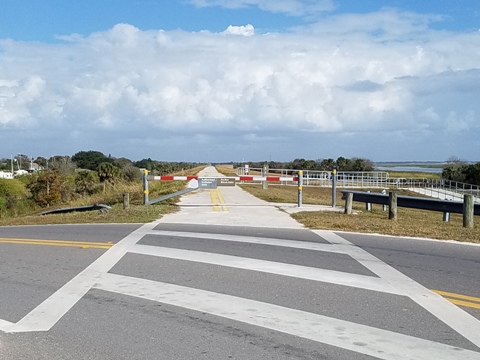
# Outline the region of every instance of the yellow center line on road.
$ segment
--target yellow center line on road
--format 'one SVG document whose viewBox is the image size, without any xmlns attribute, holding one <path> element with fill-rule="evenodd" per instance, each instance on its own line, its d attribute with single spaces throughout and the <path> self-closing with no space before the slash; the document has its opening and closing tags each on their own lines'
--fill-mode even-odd
<svg viewBox="0 0 480 360">
<path fill-rule="evenodd" d="M 217 187 L 216 192 L 217 196 L 221 204 L 222 204 L 222 208 L 224 212 L 228 212 L 229 211 L 227 206 L 225 206 L 225 202 L 223 197 L 218 188 Z"/>
<path fill-rule="evenodd" d="M 211 203 L 212 201 L 213 207 L 213 211 L 215 212 L 219 212 L 219 207 L 217 203 L 215 192 L 213 189 L 210 189 Z"/>
<path fill-rule="evenodd" d="M 456 305 L 473 308 L 478 309 L 480 309 L 480 304 L 468 302 L 460 300 L 448 298 L 444 298 L 447 300 Z"/>
<path fill-rule="evenodd" d="M 447 292 L 438 290 L 431 290 L 441 296 L 442 296 L 447 300 L 454 304 L 467 307 L 473 308 L 480 309 L 480 298 L 464 295 Z"/>
<path fill-rule="evenodd" d="M 114 244 L 111 242 L 104 243 L 100 242 L 86 242 L 80 241 L 58 240 L 22 239 L 24 238 L 0 238 L 0 243 L 4 243 L 26 245 L 42 245 L 46 246 L 69 247 L 91 248 L 106 249 L 111 248 Z M 480 309 L 480 298 L 437 290 L 430 290 L 435 293 L 442 296 L 447 300 L 456 305 L 478 309 Z M 216 201 L 215 196 L 218 196 L 220 203 L 224 205 L 224 200 L 220 193 L 210 189 L 212 200 L 214 206 L 214 211 L 220 211 Z M 222 205 L 224 211 L 229 211 L 226 206 Z"/>
<path fill-rule="evenodd" d="M 87 242 L 79 241 L 57 240 L 49 240 L 31 239 L 9 238 L 0 238 L 0 243 L 5 243 L 27 245 L 38 245 L 51 246 L 70 247 L 91 248 L 108 249 L 115 245 L 111 242 L 104 243 L 100 242 Z"/>
<path fill-rule="evenodd" d="M 223 197 L 218 189 L 210 189 L 210 193 L 211 199 L 213 206 L 214 212 L 220 212 L 220 210 L 224 212 L 229 212 L 228 208 L 225 204 L 224 198 Z M 221 208 L 219 204 L 219 202 L 221 204 Z"/>
</svg>

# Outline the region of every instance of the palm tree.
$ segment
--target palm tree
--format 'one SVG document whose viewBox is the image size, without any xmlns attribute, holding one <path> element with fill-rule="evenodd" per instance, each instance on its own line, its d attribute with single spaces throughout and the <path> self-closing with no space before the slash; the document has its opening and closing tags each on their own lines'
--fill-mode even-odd
<svg viewBox="0 0 480 360">
<path fill-rule="evenodd" d="M 106 183 L 110 183 L 110 184 L 114 185 L 117 180 L 121 179 L 122 175 L 122 170 L 119 168 L 108 162 L 104 162 L 99 165 L 98 170 L 98 175 L 100 180 L 103 184 L 103 190 L 105 193 L 106 187 Z"/>
<path fill-rule="evenodd" d="M 82 193 L 84 197 L 88 191 L 89 194 L 91 192 L 93 187 L 98 181 L 99 180 L 97 175 L 96 172 L 85 170 L 81 170 L 83 171 L 79 171 L 75 178 L 75 184 L 77 188 L 77 191 Z"/>
</svg>

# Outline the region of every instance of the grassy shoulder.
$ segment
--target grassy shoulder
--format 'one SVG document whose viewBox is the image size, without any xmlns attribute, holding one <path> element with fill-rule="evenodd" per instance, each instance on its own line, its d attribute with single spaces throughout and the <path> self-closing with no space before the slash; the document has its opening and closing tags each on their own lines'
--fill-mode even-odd
<svg viewBox="0 0 480 360">
<path fill-rule="evenodd" d="M 166 214 L 178 211 L 178 207 L 175 205 L 178 201 L 178 197 L 172 198 L 157 204 L 147 206 L 143 205 L 143 187 L 141 181 L 135 183 L 119 184 L 113 187 L 107 187 L 107 191 L 88 196 L 80 197 L 74 201 L 66 203 L 58 204 L 49 208 L 38 208 L 29 212 L 7 217 L 0 216 L 0 226 L 62 224 L 101 223 L 147 223 L 158 219 Z M 181 181 L 173 181 L 169 182 L 157 181 L 151 181 L 149 185 L 149 196 L 150 200 L 169 194 L 174 193 L 185 188 L 187 182 Z M 62 208 L 93 205 L 94 204 L 105 204 L 113 207 L 106 212 L 94 211 L 74 212 L 59 214 L 39 215 L 44 211 Z M 205 167 L 201 167 L 187 170 L 181 175 L 193 175 Z M 123 200 L 123 196 L 128 192 L 130 201 L 129 207 L 124 209 Z"/>
<path fill-rule="evenodd" d="M 475 216 L 475 225 L 473 229 L 463 229 L 462 214 L 452 214 L 450 222 L 442 222 L 442 214 L 438 212 L 398 208 L 398 221 L 388 220 L 388 216 L 379 205 L 373 205 L 373 211 L 365 211 L 365 203 L 354 203 L 355 215 L 347 215 L 340 213 L 327 211 L 309 212 L 302 212 L 292 215 L 295 219 L 309 228 L 356 232 L 385 234 L 395 236 L 409 236 L 480 243 L 480 217 Z M 178 197 L 158 204 L 147 206 L 142 205 L 143 195 L 142 185 L 137 183 L 126 186 L 119 186 L 109 189 L 104 193 L 78 199 L 74 202 L 57 206 L 55 208 L 91 205 L 97 203 L 109 204 L 113 208 L 105 213 L 94 211 L 39 216 L 39 213 L 47 209 L 41 209 L 26 215 L 4 218 L 0 218 L 0 226 L 15 225 L 62 224 L 81 223 L 144 223 L 153 221 L 160 218 L 166 214 L 178 211 L 177 203 Z M 271 202 L 282 203 L 297 203 L 297 186 L 280 186 L 271 184 L 266 190 L 259 185 L 241 185 L 242 188 L 261 199 Z M 303 187 L 303 203 L 331 206 L 332 202 L 331 188 Z M 185 187 L 185 182 L 158 182 L 150 182 L 150 199 L 173 193 Z M 130 206 L 127 210 L 123 208 L 123 193 L 129 193 L 130 199 Z M 233 176 L 234 172 L 231 166 L 216 169 L 228 176 Z M 344 206 L 339 188 L 337 194 L 337 205 Z M 183 175 L 192 175 L 198 173 L 203 167 L 190 170 Z M 420 196 L 418 194 L 403 192 L 402 195 Z"/>
<path fill-rule="evenodd" d="M 436 239 L 480 243 L 480 216 L 475 216 L 475 225 L 473 229 L 467 229 L 463 227 L 463 219 L 461 214 L 451 214 L 451 222 L 443 222 L 443 214 L 439 212 L 400 208 L 398 210 L 398 221 L 388 220 L 388 212 L 383 212 L 382 205 L 373 205 L 372 211 L 365 211 L 365 203 L 354 203 L 355 214 L 347 215 L 343 213 L 327 211 L 305 212 L 299 212 L 291 216 L 310 229 L 323 229 L 354 232 L 382 234 L 396 236 L 422 237 Z M 254 195 L 266 201 L 281 203 L 296 203 L 298 191 L 295 186 L 282 186 L 270 185 L 267 190 L 258 185 L 241 185 L 242 188 Z M 303 203 L 332 206 L 331 188 L 303 187 Z M 341 198 L 340 188 L 337 192 L 337 206 L 343 206 L 344 202 Z M 416 193 L 398 192 L 402 195 L 420 196 Z"/>
<path fill-rule="evenodd" d="M 163 215 L 177 211 L 177 207 L 173 205 L 154 205 L 150 206 L 138 205 L 132 205 L 127 209 L 123 209 L 123 205 L 119 204 L 115 204 L 108 212 L 103 213 L 98 211 L 73 212 L 64 214 L 38 215 L 33 215 L 9 218 L 7 219 L 0 219 L 0 226 L 36 225 L 59 224 L 79 224 L 102 223 L 145 223 L 150 222 L 162 217 Z"/>
</svg>

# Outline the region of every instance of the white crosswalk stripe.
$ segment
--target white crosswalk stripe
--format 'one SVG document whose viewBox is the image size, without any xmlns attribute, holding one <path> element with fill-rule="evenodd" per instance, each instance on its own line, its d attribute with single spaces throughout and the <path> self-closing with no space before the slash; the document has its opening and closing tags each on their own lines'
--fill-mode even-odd
<svg viewBox="0 0 480 360">
<path fill-rule="evenodd" d="M 153 281 L 111 274 L 107 274 L 96 284 L 95 288 L 182 307 L 278 331 L 373 356 L 383 359 L 396 359 L 401 354 L 408 354 L 409 358 L 419 360 L 450 360 L 454 358 L 469 359 L 479 359 L 479 353 L 417 338 L 336 319 L 320 315 L 222 294 Z"/>
<path fill-rule="evenodd" d="M 402 295 L 396 289 L 386 282 L 381 279 L 374 277 L 347 273 L 303 266 L 260 260 L 245 258 L 234 256 L 207 253 L 195 251 L 175 249 L 152 246 L 140 245 L 135 245 L 130 252 L 139 254 L 163 257 L 181 260 L 191 261 L 255 271 L 268 273 L 330 283 L 347 286 L 388 293 Z"/>
<path fill-rule="evenodd" d="M 297 336 L 382 359 L 480 359 L 480 352 L 465 349 L 390 331 L 295 309 L 225 294 L 134 277 L 108 273 L 127 254 L 158 257 L 232 268 L 357 288 L 399 296 L 408 297 L 474 344 L 480 348 L 480 321 L 468 313 L 417 283 L 367 252 L 355 246 L 331 231 L 315 231 L 330 244 L 256 237 L 154 230 L 158 223 L 150 223 L 141 227 L 115 245 L 78 275 L 33 310 L 17 323 L 10 323 L 0 319 L 0 331 L 11 332 L 49 331 L 91 288 L 145 299 L 201 312 Z M 257 244 L 348 255 L 377 276 L 369 276 L 298 265 L 207 252 L 138 244 L 147 235 L 151 237 L 185 237 L 246 244 Z"/>
</svg>

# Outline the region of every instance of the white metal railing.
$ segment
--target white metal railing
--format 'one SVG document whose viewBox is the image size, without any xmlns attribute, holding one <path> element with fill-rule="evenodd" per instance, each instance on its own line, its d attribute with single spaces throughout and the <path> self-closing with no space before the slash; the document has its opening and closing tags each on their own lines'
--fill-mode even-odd
<svg viewBox="0 0 480 360">
<path fill-rule="evenodd" d="M 475 202 L 480 202 L 480 186 L 442 179 L 426 179 L 390 178 L 388 172 L 375 171 L 369 172 L 361 172 L 339 171 L 337 174 L 337 182 L 336 186 L 342 188 L 370 188 L 393 189 L 404 189 L 409 190 L 436 198 L 448 200 L 456 200 L 463 201 L 464 194 L 472 194 L 475 198 Z M 332 187 L 332 173 L 329 171 L 307 170 L 303 170 L 303 186 Z M 295 176 L 299 170 L 293 169 L 269 169 L 269 175 L 273 174 L 285 177 Z M 256 173 L 265 175 L 262 168 L 249 168 L 249 174 Z M 244 166 L 235 169 L 236 174 L 240 176 L 246 175 Z M 282 184 L 288 185 L 290 184 L 295 185 L 295 182 L 282 182 Z"/>
<path fill-rule="evenodd" d="M 392 187 L 407 189 L 433 197 L 448 200 L 454 200 L 463 201 L 464 194 L 470 194 L 474 196 L 476 202 L 480 202 L 480 186 L 464 183 L 442 179 L 397 179 L 397 182 L 394 183 Z"/>
<path fill-rule="evenodd" d="M 342 187 L 375 188 L 385 188 L 385 187 L 389 180 L 389 176 L 388 172 L 375 171 L 371 172 L 365 172 L 341 171 L 337 173 L 337 186 Z M 307 186 L 332 187 L 332 171 L 303 170 L 303 185 Z M 269 175 L 278 175 L 284 177 L 291 177 L 297 175 L 300 169 L 268 169 Z M 239 167 L 234 170 L 238 176 L 241 176 L 255 173 L 259 173 L 263 174 L 263 168 L 248 168 L 248 174 L 246 173 L 246 169 L 243 167 Z"/>
</svg>

